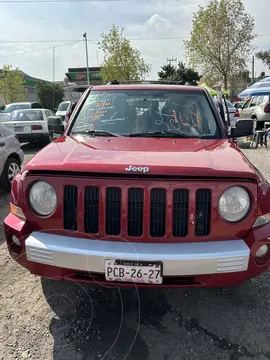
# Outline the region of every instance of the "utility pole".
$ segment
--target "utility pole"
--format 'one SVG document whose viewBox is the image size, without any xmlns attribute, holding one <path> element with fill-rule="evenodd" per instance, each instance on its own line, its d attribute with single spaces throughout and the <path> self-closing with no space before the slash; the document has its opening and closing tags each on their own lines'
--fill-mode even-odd
<svg viewBox="0 0 270 360">
<path fill-rule="evenodd" d="M 177 64 L 177 60 L 179 59 L 175 58 L 170 58 L 172 59 L 167 58 L 167 63 L 172 66 L 174 65 L 172 65 L 173 63 Z"/>
<path fill-rule="evenodd" d="M 255 57 L 253 54 L 252 61 L 252 85 L 255 81 Z"/>
<path fill-rule="evenodd" d="M 87 85 L 89 85 L 89 70 L 88 55 L 88 43 L 87 38 L 87 34 L 86 31 L 83 35 L 83 37 L 85 40 L 86 57 L 87 73 Z"/>
<path fill-rule="evenodd" d="M 53 84 L 55 81 L 55 47 L 53 47 Z M 53 86 L 53 113 L 55 110 L 55 90 Z"/>
</svg>

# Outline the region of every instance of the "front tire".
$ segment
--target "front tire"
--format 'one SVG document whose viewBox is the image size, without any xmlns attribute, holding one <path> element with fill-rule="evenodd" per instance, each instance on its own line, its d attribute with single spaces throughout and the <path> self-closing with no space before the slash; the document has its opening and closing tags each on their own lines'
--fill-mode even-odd
<svg viewBox="0 0 270 360">
<path fill-rule="evenodd" d="M 1 188 L 6 192 L 10 192 L 13 179 L 20 170 L 20 161 L 15 158 L 11 157 L 7 159 L 7 160 L 4 167 L 0 182 L 0 188 Z"/>
</svg>

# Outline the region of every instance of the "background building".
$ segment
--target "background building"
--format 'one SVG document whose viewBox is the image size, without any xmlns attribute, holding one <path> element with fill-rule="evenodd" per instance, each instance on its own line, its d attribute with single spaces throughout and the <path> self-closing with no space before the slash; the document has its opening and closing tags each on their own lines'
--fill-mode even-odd
<svg viewBox="0 0 270 360">
<path fill-rule="evenodd" d="M 87 68 L 85 67 L 83 68 L 68 68 L 68 73 L 67 71 L 66 76 L 69 82 L 75 83 L 77 85 L 86 85 L 87 83 Z M 101 67 L 90 67 L 89 70 L 89 79 L 90 85 L 98 85 L 103 84 L 103 81 L 101 75 L 100 76 Z"/>
</svg>

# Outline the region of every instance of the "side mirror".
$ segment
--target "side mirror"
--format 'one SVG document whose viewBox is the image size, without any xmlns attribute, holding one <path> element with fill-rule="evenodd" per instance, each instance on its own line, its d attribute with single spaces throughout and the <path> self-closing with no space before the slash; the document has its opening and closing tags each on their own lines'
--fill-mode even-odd
<svg viewBox="0 0 270 360">
<path fill-rule="evenodd" d="M 61 116 L 49 116 L 48 119 L 48 126 L 49 132 L 59 134 L 63 135 L 62 134 L 64 133 L 64 129 L 63 120 Z"/>
<path fill-rule="evenodd" d="M 253 135 L 254 127 L 254 120 L 250 119 L 239 119 L 241 120 L 237 120 L 235 127 L 231 129 L 231 133 L 230 136 L 231 138 L 244 137 Z"/>
</svg>

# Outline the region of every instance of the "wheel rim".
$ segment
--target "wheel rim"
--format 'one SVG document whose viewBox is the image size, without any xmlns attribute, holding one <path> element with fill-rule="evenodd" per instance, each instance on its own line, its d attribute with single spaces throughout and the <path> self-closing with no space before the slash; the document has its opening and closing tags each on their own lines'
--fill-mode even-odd
<svg viewBox="0 0 270 360">
<path fill-rule="evenodd" d="M 16 175 L 20 170 L 20 168 L 18 164 L 16 163 L 11 163 L 8 168 L 8 179 L 11 184 L 13 180 Z"/>
</svg>

